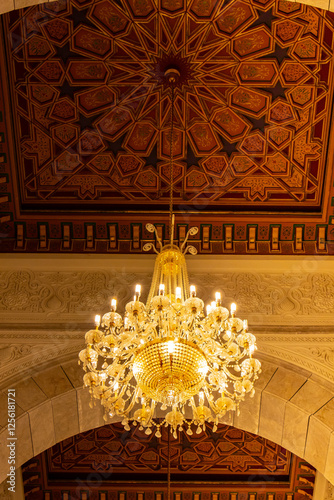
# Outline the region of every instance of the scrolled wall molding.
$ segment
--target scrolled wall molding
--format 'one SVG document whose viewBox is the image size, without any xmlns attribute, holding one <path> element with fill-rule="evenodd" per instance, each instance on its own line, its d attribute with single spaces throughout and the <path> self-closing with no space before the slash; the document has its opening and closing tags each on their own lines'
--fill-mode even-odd
<svg viewBox="0 0 334 500">
<path fill-rule="evenodd" d="M 25 269 L 0 272 L 0 317 L 3 322 L 12 322 L 15 310 L 15 322 L 40 322 L 56 320 L 57 322 L 71 320 L 88 321 L 96 310 L 108 310 L 110 297 L 114 295 L 118 297 L 120 310 L 132 296 L 134 283 L 141 282 L 147 295 L 150 285 L 151 273 L 134 273 L 103 271 L 37 271 Z M 238 303 L 240 315 L 248 316 L 254 325 L 331 325 L 334 312 L 334 273 L 287 274 L 252 272 L 230 272 L 210 274 L 197 273 L 191 275 L 193 282 L 197 283 L 198 295 L 208 302 L 212 300 L 213 290 L 220 289 L 224 294 L 223 302 L 228 306 L 233 300 Z"/>
</svg>

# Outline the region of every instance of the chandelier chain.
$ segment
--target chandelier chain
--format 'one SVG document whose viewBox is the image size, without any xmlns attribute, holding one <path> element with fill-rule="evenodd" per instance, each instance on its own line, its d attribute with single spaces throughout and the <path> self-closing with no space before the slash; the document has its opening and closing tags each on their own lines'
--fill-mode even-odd
<svg viewBox="0 0 334 500">
<path fill-rule="evenodd" d="M 170 188 L 169 211 L 170 236 L 171 243 L 173 243 L 173 237 L 174 239 L 173 230 L 173 190 L 174 172 L 173 163 L 174 165 L 173 150 L 174 128 L 174 85 L 171 80 L 171 105 L 170 120 L 171 124 L 170 133 Z"/>
<path fill-rule="evenodd" d="M 168 463 L 167 482 L 167 500 L 171 500 L 170 485 L 170 470 L 171 466 L 170 461 L 170 432 L 168 428 Z"/>
</svg>

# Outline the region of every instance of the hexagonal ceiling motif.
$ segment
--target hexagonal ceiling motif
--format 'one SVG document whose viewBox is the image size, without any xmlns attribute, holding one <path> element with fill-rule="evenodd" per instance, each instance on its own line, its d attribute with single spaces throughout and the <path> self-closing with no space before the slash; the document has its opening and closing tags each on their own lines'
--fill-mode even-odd
<svg viewBox="0 0 334 500">
<path fill-rule="evenodd" d="M 185 480 L 196 474 L 204 478 L 210 473 L 210 478 L 235 475 L 236 480 L 242 481 L 244 476 L 251 474 L 268 476 L 268 480 L 288 480 L 292 466 L 292 454 L 282 447 L 268 440 L 239 429 L 220 424 L 216 433 L 212 433 L 211 426 L 207 427 L 206 431 L 190 436 L 184 432 L 178 434 L 177 439 L 171 438 L 170 442 L 171 472 L 179 475 Z M 156 438 L 153 433 L 147 436 L 144 431 L 133 426 L 129 432 L 125 432 L 121 424 L 111 424 L 106 426 L 77 435 L 54 446 L 48 452 L 48 466 L 50 474 L 59 474 L 63 471 L 79 472 L 91 472 L 92 468 L 107 473 L 112 471 L 115 480 L 140 478 L 142 474 L 166 474 L 168 457 L 168 430 L 162 427 L 162 438 Z"/>
<path fill-rule="evenodd" d="M 195 497 L 193 491 L 202 499 L 228 500 L 232 490 L 235 500 L 247 500 L 251 494 L 262 500 L 271 495 L 272 500 L 282 500 L 287 497 L 293 500 L 304 500 L 305 496 L 312 498 L 315 471 L 311 466 L 282 447 L 268 440 L 245 431 L 221 424 L 213 434 L 210 424 L 203 433 L 190 435 L 183 431 L 174 439 L 165 427 L 161 427 L 162 435 L 158 439 L 152 432 L 149 436 L 138 426 L 126 432 L 120 423 L 114 423 L 70 437 L 30 460 L 22 466 L 26 497 L 60 500 L 67 494 L 69 498 L 76 498 L 79 489 L 81 498 L 89 488 L 89 498 L 105 500 L 129 499 L 136 500 L 139 491 L 142 499 L 151 500 L 159 494 L 165 498 L 168 463 L 170 461 L 172 498 L 190 500 Z"/>
<path fill-rule="evenodd" d="M 320 12 L 305 6 L 270 1 L 261 7 L 257 0 L 226 2 L 192 0 L 187 9 L 185 1 L 161 0 L 158 5 L 150 0 L 62 1 L 5 16 L 5 24 L 10 43 L 7 52 L 13 89 L 13 112 L 17 114 L 16 131 L 20 141 L 18 163 L 22 208 L 41 206 L 56 209 L 69 204 L 116 204 L 118 208 L 144 203 L 152 207 L 166 202 L 167 181 L 158 175 L 161 165 L 169 156 L 170 91 L 163 81 L 164 70 L 174 64 L 182 74 L 176 90 L 174 156 L 183 167 L 184 175 L 174 186 L 175 204 L 180 205 L 204 198 L 210 209 L 265 206 L 299 210 L 319 206 L 324 180 L 326 139 L 330 117 L 326 110 L 330 108 L 333 83 L 332 41 L 333 27 Z M 206 166 L 218 156 L 226 159 L 221 186 L 215 182 L 215 173 Z M 96 172 L 93 159 L 98 155 L 113 168 Z M 234 168 L 236 157 L 241 163 L 253 166 L 240 174 Z M 117 183 L 117 176 L 125 174 L 129 180 L 125 183 Z M 193 152 L 193 161 L 189 161 L 188 148 Z"/>
<path fill-rule="evenodd" d="M 175 160 L 173 189 L 176 211 L 203 211 L 216 214 L 239 213 L 301 214 L 322 214 L 328 201 L 324 196 L 332 172 L 331 163 L 326 167 L 334 80 L 333 63 L 333 16 L 318 9 L 281 0 L 276 1 L 240 0 L 226 1 L 144 0 L 60 0 L 56 3 L 35 6 L 3 16 L 6 43 L 4 55 L 8 65 L 8 93 L 15 131 L 12 147 L 16 149 L 17 161 L 13 162 L 13 197 L 17 200 L 16 208 L 22 215 L 46 209 L 50 215 L 65 210 L 69 214 L 82 210 L 91 214 L 101 210 L 139 214 L 144 210 L 156 213 L 168 210 L 169 180 L 165 173 L 170 153 L 169 133 L 171 100 L 169 87 L 164 78 L 164 71 L 172 66 L 178 67 L 180 78 L 176 85 L 174 154 Z"/>
</svg>

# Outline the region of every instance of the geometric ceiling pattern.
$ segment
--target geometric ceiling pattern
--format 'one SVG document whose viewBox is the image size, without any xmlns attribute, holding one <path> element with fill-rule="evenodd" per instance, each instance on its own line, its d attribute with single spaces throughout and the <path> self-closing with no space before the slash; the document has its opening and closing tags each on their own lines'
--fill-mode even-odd
<svg viewBox="0 0 334 500">
<path fill-rule="evenodd" d="M 170 90 L 163 87 L 162 76 L 166 68 L 176 64 L 182 76 L 176 92 L 175 135 L 173 146 L 175 204 L 203 198 L 215 208 L 226 205 L 234 208 L 256 203 L 302 208 L 319 207 L 324 179 L 326 138 L 330 124 L 329 113 L 334 83 L 332 53 L 333 28 L 321 14 L 297 3 L 261 1 L 223 3 L 212 0 L 205 3 L 195 0 L 187 9 L 186 1 L 162 1 L 159 12 L 155 2 L 128 0 L 118 3 L 108 0 L 97 3 L 89 0 L 41 6 L 39 19 L 17 15 L 17 20 L 9 23 L 8 36 L 24 32 L 24 41 L 13 46 L 11 53 L 11 73 L 14 84 L 14 107 L 21 144 L 20 179 L 23 204 L 61 205 L 65 203 L 95 201 L 99 203 L 112 199 L 114 204 L 156 204 L 165 199 L 169 184 L 169 164 Z M 73 10 L 78 4 L 85 7 L 78 20 Z"/>
<path fill-rule="evenodd" d="M 215 491 L 225 499 L 227 492 L 236 491 L 235 500 L 246 499 L 245 492 L 263 494 L 263 498 L 270 492 L 276 500 L 286 498 L 304 500 L 312 498 L 314 478 L 314 471 L 309 465 L 280 446 L 268 440 L 244 431 L 225 425 L 219 425 L 217 432 L 213 433 L 209 425 L 204 432 L 190 436 L 183 432 L 179 433 L 177 439 L 172 438 L 164 426 L 161 438 L 157 438 L 152 434 L 148 436 L 137 427 L 133 427 L 127 433 L 121 424 L 110 424 L 66 439 L 30 461 L 23 466 L 26 498 L 32 492 L 39 498 L 38 494 L 49 492 L 51 499 L 60 498 L 60 490 L 71 492 L 73 485 L 80 485 L 80 489 L 84 490 L 87 484 L 94 499 L 97 490 L 102 490 L 112 498 L 111 493 L 117 491 L 141 491 L 145 497 L 149 498 L 149 493 L 155 490 L 160 492 L 165 489 L 169 456 L 170 463 L 172 490 L 185 492 L 196 491 L 206 495 L 208 491 Z M 86 478 L 91 478 L 91 485 Z M 168 453 L 168 442 L 171 449 Z"/>
<path fill-rule="evenodd" d="M 62 0 L 58 2 L 32 7 L 3 16 L 6 43 L 5 52 L 8 68 L 8 93 L 14 130 L 12 177 L 13 200 L 7 199 L 7 209 L 16 198 L 16 212 L 7 221 L 22 219 L 25 214 L 67 214 L 74 218 L 79 211 L 92 215 L 106 210 L 110 213 L 131 213 L 127 221 L 145 211 L 155 213 L 167 210 L 170 185 L 170 91 L 163 78 L 166 69 L 175 65 L 181 74 L 175 93 L 175 132 L 172 146 L 174 159 L 173 190 L 176 211 L 212 214 L 255 214 L 276 217 L 275 222 L 281 222 L 286 215 L 320 217 L 325 224 L 331 221 L 328 215 L 329 187 L 332 183 L 332 158 L 328 154 L 334 84 L 333 45 L 334 22 L 332 13 L 284 0 L 185 1 L 121 0 Z M 13 237 L 13 226 L 4 229 Z"/>
<path fill-rule="evenodd" d="M 221 424 L 217 433 L 212 433 L 211 428 L 199 434 L 195 433 L 191 436 L 182 431 L 176 439 L 170 439 L 171 472 L 176 480 L 178 475 L 183 482 L 189 475 L 205 477 L 211 476 L 211 479 L 221 480 L 223 475 L 264 474 L 268 476 L 290 476 L 291 453 L 280 446 L 256 435 Z M 162 438 L 156 438 L 153 433 L 148 436 L 136 426 L 127 433 L 121 424 L 111 424 L 70 438 L 52 447 L 48 452 L 49 473 L 57 473 L 64 470 L 89 473 L 92 468 L 97 471 L 109 473 L 112 469 L 114 475 L 119 477 L 137 479 L 143 474 L 167 475 L 169 429 L 163 427 Z"/>
</svg>

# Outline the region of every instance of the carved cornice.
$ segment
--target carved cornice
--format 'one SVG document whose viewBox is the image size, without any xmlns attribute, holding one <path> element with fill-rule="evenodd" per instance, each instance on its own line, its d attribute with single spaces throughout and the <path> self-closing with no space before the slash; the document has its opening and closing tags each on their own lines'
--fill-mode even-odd
<svg viewBox="0 0 334 500">
<path fill-rule="evenodd" d="M 150 287 L 151 273 L 141 273 L 110 271 L 57 271 L 13 270 L 0 272 L 0 318 L 2 323 L 35 322 L 67 322 L 71 325 L 75 322 L 84 322 L 90 320 L 95 311 L 108 310 L 110 297 L 116 295 L 120 303 L 120 310 L 132 297 L 134 284 L 139 281 L 147 293 Z M 225 296 L 223 302 L 228 305 L 233 301 L 237 302 L 240 315 L 248 317 L 252 325 L 331 325 L 334 312 L 334 273 L 294 273 L 227 272 L 223 273 L 192 273 L 192 281 L 197 283 L 198 294 L 205 301 L 211 301 L 215 289 L 223 290 Z"/>
</svg>

